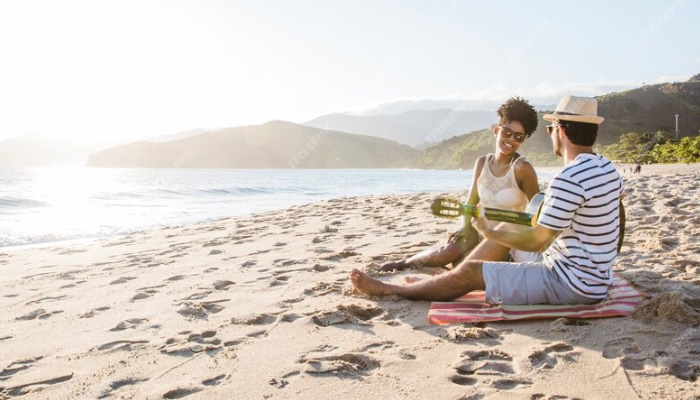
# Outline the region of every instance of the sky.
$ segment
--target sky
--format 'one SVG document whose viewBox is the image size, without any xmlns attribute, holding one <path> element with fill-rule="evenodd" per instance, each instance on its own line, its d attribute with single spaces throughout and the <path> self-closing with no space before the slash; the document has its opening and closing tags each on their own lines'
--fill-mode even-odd
<svg viewBox="0 0 700 400">
<path fill-rule="evenodd" d="M 595 96 L 653 83 L 685 80 L 700 72 L 700 23 L 700 2 L 687 0 L 665 1 L 461 1 L 303 0 L 197 1 L 105 0 L 71 1 L 0 0 L 0 139 L 31 133 L 69 140 L 126 141 L 195 129 L 252 125 L 278 119 L 300 123 L 328 113 L 340 112 L 364 115 L 436 108 L 489 109 L 511 95 L 522 95 L 534 104 L 555 105 L 564 94 Z"/>
</svg>

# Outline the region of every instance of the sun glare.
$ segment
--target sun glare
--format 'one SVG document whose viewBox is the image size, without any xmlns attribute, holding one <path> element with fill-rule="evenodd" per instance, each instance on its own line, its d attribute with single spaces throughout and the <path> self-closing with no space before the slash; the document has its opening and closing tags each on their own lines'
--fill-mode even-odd
<svg viewBox="0 0 700 400">
<path fill-rule="evenodd" d="M 36 192 L 41 197 L 37 200 L 46 203 L 47 208 L 36 214 L 30 216 L 27 222 L 29 230 L 60 232 L 80 231 L 93 225 L 95 220 L 101 217 L 95 203 L 90 201 L 91 197 L 97 195 L 102 191 L 109 190 L 111 185 L 111 179 L 105 179 L 104 174 L 96 174 L 94 170 L 76 167 L 55 167 L 35 169 L 36 177 L 34 183 Z"/>
</svg>

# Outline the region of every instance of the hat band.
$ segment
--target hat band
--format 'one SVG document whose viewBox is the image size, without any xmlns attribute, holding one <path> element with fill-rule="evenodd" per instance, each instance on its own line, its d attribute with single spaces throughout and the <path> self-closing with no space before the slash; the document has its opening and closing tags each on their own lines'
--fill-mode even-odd
<svg viewBox="0 0 700 400">
<path fill-rule="evenodd" d="M 554 111 L 553 115 L 565 115 L 580 116 L 581 114 L 567 112 L 561 111 Z"/>
</svg>

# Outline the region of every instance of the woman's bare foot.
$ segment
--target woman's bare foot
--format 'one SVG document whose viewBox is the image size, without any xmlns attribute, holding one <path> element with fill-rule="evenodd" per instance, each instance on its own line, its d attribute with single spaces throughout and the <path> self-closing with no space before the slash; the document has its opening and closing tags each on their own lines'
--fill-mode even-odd
<svg viewBox="0 0 700 400">
<path fill-rule="evenodd" d="M 356 269 L 353 269 L 350 274 L 350 278 L 353 285 L 359 291 L 368 295 L 373 295 L 377 296 L 394 294 L 391 290 L 391 286 L 380 281 Z"/>
<path fill-rule="evenodd" d="M 378 269 L 378 271 L 385 272 L 395 271 L 393 270 L 401 271 L 407 268 L 408 268 L 409 264 L 404 260 L 399 261 L 395 262 L 390 262 L 384 265 Z"/>
<path fill-rule="evenodd" d="M 418 282 L 424 280 L 428 278 L 428 276 L 422 275 L 409 275 L 404 278 L 404 279 L 406 283 L 413 283 Z"/>
</svg>

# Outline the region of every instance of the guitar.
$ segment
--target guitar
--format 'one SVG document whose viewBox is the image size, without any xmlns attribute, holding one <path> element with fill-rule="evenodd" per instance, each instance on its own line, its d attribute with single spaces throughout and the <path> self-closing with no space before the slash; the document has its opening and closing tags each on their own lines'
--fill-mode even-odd
<svg viewBox="0 0 700 400">
<path fill-rule="evenodd" d="M 538 217 L 544 201 L 544 193 L 539 193 L 531 199 L 525 212 L 520 212 L 490 208 L 483 208 L 487 219 L 496 221 L 516 224 L 534 227 L 537 223 Z M 463 215 L 468 217 L 477 216 L 478 210 L 476 206 L 468 204 L 462 204 L 459 200 L 448 197 L 439 197 L 434 199 L 431 205 L 431 212 L 438 217 L 455 218 Z M 617 249 L 619 254 L 624 240 L 626 224 L 626 216 L 625 209 L 620 199 L 619 210 L 620 228 Z"/>
<path fill-rule="evenodd" d="M 490 220 L 534 227 L 536 225 L 540 210 L 544 200 L 544 193 L 539 193 L 531 199 L 525 212 L 520 212 L 491 208 L 483 208 L 486 218 Z M 476 206 L 468 204 L 462 204 L 459 200 L 448 197 L 439 197 L 434 199 L 431 205 L 431 212 L 438 217 L 455 218 L 463 215 L 468 217 L 477 216 L 478 210 Z"/>
</svg>

